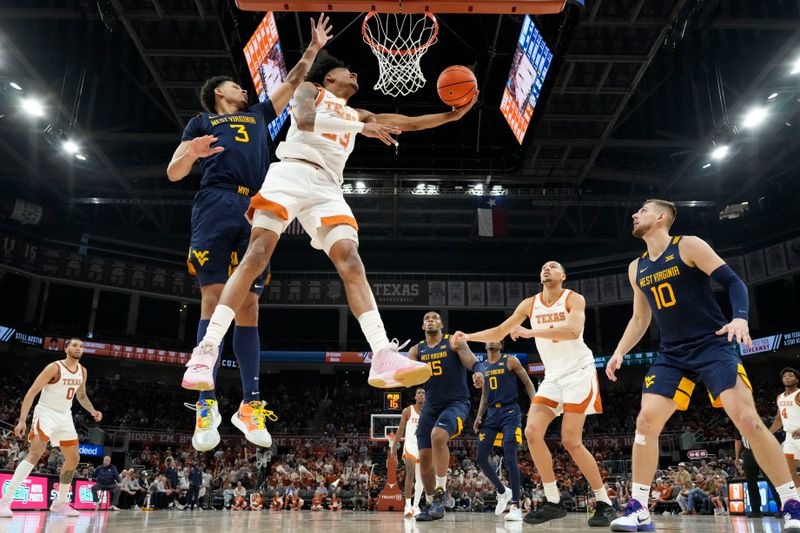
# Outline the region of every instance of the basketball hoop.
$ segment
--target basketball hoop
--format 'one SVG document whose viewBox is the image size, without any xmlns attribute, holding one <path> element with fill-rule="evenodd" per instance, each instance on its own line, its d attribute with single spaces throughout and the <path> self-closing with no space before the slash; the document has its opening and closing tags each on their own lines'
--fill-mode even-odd
<svg viewBox="0 0 800 533">
<path fill-rule="evenodd" d="M 437 42 L 439 27 L 435 16 L 431 13 L 413 14 L 378 13 L 371 10 L 366 16 L 362 25 L 363 40 L 370 46 L 379 63 L 379 79 L 373 87 L 388 96 L 405 96 L 416 91 L 425 85 L 426 81 L 420 66 L 420 60 L 430 47 Z"/>
</svg>

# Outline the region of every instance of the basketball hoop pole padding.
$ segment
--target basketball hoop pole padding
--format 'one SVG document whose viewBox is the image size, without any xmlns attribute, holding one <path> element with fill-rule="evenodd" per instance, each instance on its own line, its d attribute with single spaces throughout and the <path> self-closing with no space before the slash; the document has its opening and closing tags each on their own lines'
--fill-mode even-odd
<svg viewBox="0 0 800 533">
<path fill-rule="evenodd" d="M 378 501 L 376 507 L 378 511 L 404 511 L 404 506 L 403 493 L 399 486 L 397 479 L 397 457 L 395 453 L 391 453 L 391 447 L 397 436 L 393 434 L 388 436 L 389 446 L 390 450 L 387 457 L 387 476 L 385 485 L 378 497 Z"/>
</svg>

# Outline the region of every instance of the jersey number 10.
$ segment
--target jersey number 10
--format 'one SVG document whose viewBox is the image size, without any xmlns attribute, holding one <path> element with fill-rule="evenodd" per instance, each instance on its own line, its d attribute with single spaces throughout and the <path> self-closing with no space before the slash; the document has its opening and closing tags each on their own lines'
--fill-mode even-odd
<svg viewBox="0 0 800 533">
<path fill-rule="evenodd" d="M 663 283 L 655 287 L 651 287 L 651 291 L 653 294 L 658 310 L 673 306 L 677 303 L 675 297 L 672 287 L 669 283 Z"/>
</svg>

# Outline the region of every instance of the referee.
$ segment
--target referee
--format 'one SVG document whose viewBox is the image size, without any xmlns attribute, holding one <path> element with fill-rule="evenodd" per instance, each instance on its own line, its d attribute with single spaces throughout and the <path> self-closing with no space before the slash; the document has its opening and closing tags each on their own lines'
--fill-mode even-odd
<svg viewBox="0 0 800 533">
<path fill-rule="evenodd" d="M 735 441 L 735 463 L 738 468 L 741 459 L 742 468 L 747 482 L 749 498 L 751 510 L 747 515 L 748 518 L 762 518 L 760 492 L 758 488 L 758 479 L 761 469 L 756 461 L 748 440 L 737 429 L 737 437 Z M 764 475 L 769 488 L 776 502 L 777 508 L 781 510 L 781 502 L 777 492 L 771 481 Z"/>
</svg>

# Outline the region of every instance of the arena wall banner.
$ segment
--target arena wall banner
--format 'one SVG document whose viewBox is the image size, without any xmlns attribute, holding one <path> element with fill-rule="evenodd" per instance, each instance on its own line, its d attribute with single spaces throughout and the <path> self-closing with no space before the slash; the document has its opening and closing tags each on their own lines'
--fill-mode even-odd
<svg viewBox="0 0 800 533">
<path fill-rule="evenodd" d="M 17 489 L 12 500 L 11 509 L 14 510 L 22 509 L 29 510 L 46 510 L 48 507 L 48 477 L 32 475 L 27 477 Z M 0 493 L 5 494 L 7 488 L 11 481 L 12 474 L 4 473 L 0 473 L 0 485 L 3 489 Z"/>
<path fill-rule="evenodd" d="M 95 506 L 91 491 L 91 487 L 94 483 L 93 481 L 83 480 L 75 480 L 74 487 L 74 492 L 75 496 L 73 500 L 73 507 L 78 510 L 93 510 Z M 99 493 L 101 500 L 101 509 L 109 509 L 110 505 L 110 493 L 107 491 L 103 491 Z"/>
</svg>

